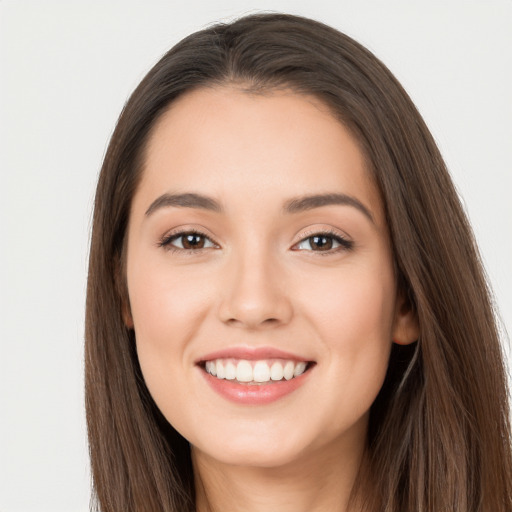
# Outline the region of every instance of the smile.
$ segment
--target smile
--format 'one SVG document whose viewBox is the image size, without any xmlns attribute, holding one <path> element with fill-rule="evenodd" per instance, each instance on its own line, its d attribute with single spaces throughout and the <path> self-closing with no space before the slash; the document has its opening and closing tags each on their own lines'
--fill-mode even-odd
<svg viewBox="0 0 512 512">
<path fill-rule="evenodd" d="M 304 385 L 309 379 L 316 365 L 315 361 L 308 360 L 300 356 L 269 347 L 255 348 L 234 347 L 206 355 L 195 363 L 210 389 L 222 398 L 239 405 L 252 406 L 269 404 L 290 395 Z"/>
<path fill-rule="evenodd" d="M 265 360 L 250 360 L 229 358 L 206 361 L 204 365 L 204 370 L 209 374 L 219 379 L 231 380 L 243 384 L 249 384 L 258 385 L 281 381 L 285 380 L 288 381 L 301 375 L 308 369 L 308 363 L 304 361 L 298 361 L 277 359 Z"/>
</svg>

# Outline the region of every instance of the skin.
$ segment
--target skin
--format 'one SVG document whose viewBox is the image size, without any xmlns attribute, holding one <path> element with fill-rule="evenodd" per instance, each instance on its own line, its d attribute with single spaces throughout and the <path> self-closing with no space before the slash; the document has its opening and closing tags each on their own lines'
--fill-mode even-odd
<svg viewBox="0 0 512 512">
<path fill-rule="evenodd" d="M 128 231 L 127 278 L 129 301 L 125 322 L 135 329 L 139 360 L 148 389 L 168 421 L 190 442 L 197 484 L 198 510 L 346 511 L 354 481 L 363 458 L 369 411 L 385 377 L 392 340 L 405 344 L 417 339 L 417 322 L 398 295 L 389 238 L 380 197 L 366 170 L 364 158 L 354 138 L 317 99 L 283 90 L 255 96 L 231 86 L 196 90 L 176 100 L 158 122 L 150 138 L 141 182 L 133 200 Z M 209 352 L 237 346 L 250 347 L 270 346 L 293 353 L 315 363 L 300 388 L 271 404 L 250 406 L 232 403 L 209 388 L 196 361 Z M 345 194 L 362 203 L 369 215 L 351 204 L 332 204 L 294 213 L 283 213 L 283 205 L 295 197 L 329 193 Z M 190 207 L 164 206 L 145 213 L 158 197 L 163 194 L 194 193 L 210 196 L 222 206 L 222 212 Z M 203 249 L 179 249 L 182 237 L 163 247 L 160 242 L 168 235 L 192 230 L 205 234 Z M 351 242 L 351 249 L 334 243 L 332 249 L 321 250 L 311 242 L 311 235 L 325 231 Z"/>
</svg>

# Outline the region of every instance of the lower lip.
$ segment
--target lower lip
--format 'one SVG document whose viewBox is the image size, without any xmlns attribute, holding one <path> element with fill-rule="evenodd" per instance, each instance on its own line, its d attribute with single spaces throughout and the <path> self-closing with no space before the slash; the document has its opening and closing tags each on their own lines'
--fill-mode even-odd
<svg viewBox="0 0 512 512">
<path fill-rule="evenodd" d="M 267 384 L 256 384 L 252 385 L 239 383 L 233 380 L 219 379 L 213 376 L 201 369 L 201 372 L 209 385 L 216 392 L 223 397 L 234 403 L 248 405 L 264 405 L 278 400 L 290 394 L 302 385 L 306 381 L 311 370 L 311 368 L 301 375 L 288 380 L 270 382 Z"/>
</svg>

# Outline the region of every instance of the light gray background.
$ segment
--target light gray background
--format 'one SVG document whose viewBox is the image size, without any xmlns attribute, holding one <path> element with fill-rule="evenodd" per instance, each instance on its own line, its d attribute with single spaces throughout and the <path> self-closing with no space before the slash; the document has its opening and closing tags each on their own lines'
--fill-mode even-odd
<svg viewBox="0 0 512 512">
<path fill-rule="evenodd" d="M 0 500 L 0 511 L 84 511 L 88 510 L 89 478 L 83 400 L 83 318 L 89 229 L 95 182 L 108 139 L 127 96 L 158 58 L 182 37 L 213 22 L 260 10 L 284 11 L 314 17 L 348 33 L 371 49 L 388 65 L 409 92 L 430 127 L 451 170 L 474 227 L 505 324 L 512 327 L 512 101 L 512 2 L 507 0 L 385 1 L 352 0 L 326 1 L 139 1 L 0 1 Z"/>
</svg>

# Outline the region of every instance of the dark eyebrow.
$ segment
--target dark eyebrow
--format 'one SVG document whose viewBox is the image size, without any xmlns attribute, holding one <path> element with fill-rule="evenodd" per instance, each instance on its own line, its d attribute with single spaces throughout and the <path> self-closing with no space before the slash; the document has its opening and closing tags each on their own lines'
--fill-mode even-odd
<svg viewBox="0 0 512 512">
<path fill-rule="evenodd" d="M 171 207 L 198 208 L 218 212 L 222 212 L 222 208 L 216 200 L 206 196 L 194 193 L 184 193 L 182 194 L 163 194 L 153 201 L 145 213 L 147 217 L 160 208 L 167 207 Z"/>
<path fill-rule="evenodd" d="M 373 223 L 374 219 L 367 207 L 362 204 L 359 200 L 349 195 L 336 193 L 329 193 L 327 194 L 321 194 L 305 196 L 288 200 L 284 206 L 285 213 L 293 214 L 325 206 L 334 205 L 346 205 L 354 207 L 360 211 Z M 154 200 L 146 211 L 146 216 L 150 215 L 160 208 L 169 207 L 196 208 L 203 209 L 220 213 L 223 211 L 222 206 L 213 198 L 203 195 L 195 193 L 170 194 L 166 193 Z"/>
<path fill-rule="evenodd" d="M 298 213 L 320 207 L 332 205 L 345 205 L 354 207 L 364 214 L 373 224 L 374 222 L 373 216 L 367 207 L 357 199 L 349 195 L 336 193 L 329 193 L 325 194 L 311 195 L 292 199 L 286 202 L 284 206 L 284 211 L 287 213 Z"/>
</svg>

